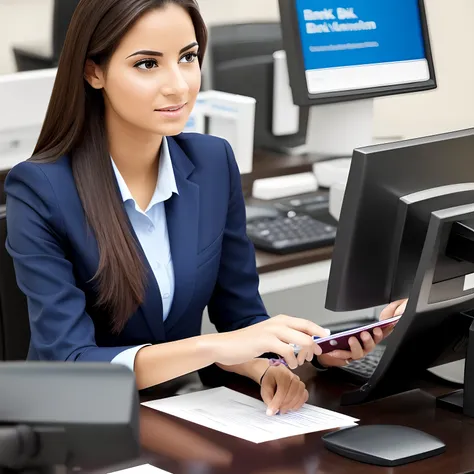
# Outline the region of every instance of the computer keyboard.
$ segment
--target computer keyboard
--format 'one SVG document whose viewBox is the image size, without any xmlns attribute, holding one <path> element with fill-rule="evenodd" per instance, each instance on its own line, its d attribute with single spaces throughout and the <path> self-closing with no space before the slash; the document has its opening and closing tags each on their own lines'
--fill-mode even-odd
<svg viewBox="0 0 474 474">
<path fill-rule="evenodd" d="M 359 360 L 353 361 L 349 364 L 340 368 L 342 370 L 347 373 L 347 374 L 352 381 L 359 383 L 365 383 L 372 375 L 379 363 L 385 351 L 385 345 L 377 345 L 373 351 L 369 353 L 363 358 Z"/>
<path fill-rule="evenodd" d="M 268 252 L 282 254 L 291 253 L 309 249 L 319 248 L 334 244 L 337 228 L 306 215 L 300 215 L 290 211 L 286 216 L 284 214 L 273 217 L 263 217 L 253 219 L 247 222 L 247 234 L 257 248 Z"/>
<path fill-rule="evenodd" d="M 374 350 L 361 359 L 350 363 L 351 364 L 338 368 L 343 372 L 339 372 L 343 379 L 358 385 L 364 385 L 371 377 L 383 356 L 386 347 L 383 342 L 381 345 L 377 345 Z M 454 383 L 461 385 L 464 383 L 464 365 L 463 360 L 428 369 L 428 372 L 437 377 L 444 382 Z"/>
<path fill-rule="evenodd" d="M 312 195 L 303 196 L 294 196 L 290 198 L 280 199 L 274 203 L 275 208 L 285 212 L 292 211 L 303 214 L 311 215 L 314 217 L 316 213 L 318 215 L 329 210 L 329 193 Z"/>
</svg>

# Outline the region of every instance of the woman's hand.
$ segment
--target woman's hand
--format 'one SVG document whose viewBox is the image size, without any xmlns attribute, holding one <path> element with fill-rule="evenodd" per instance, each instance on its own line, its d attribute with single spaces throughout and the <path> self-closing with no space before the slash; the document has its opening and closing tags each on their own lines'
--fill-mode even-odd
<svg viewBox="0 0 474 474">
<path fill-rule="evenodd" d="M 309 396 L 304 383 L 299 380 L 301 379 L 282 364 L 277 366 L 269 366 L 263 376 L 261 384 L 261 395 L 262 399 L 267 406 L 267 415 L 271 416 L 279 413 L 284 414 L 290 411 L 295 411 L 302 407 L 307 400 Z"/>
<path fill-rule="evenodd" d="M 210 335 L 212 337 L 206 339 L 213 353 L 216 363 L 229 366 L 244 363 L 265 353 L 274 353 L 284 358 L 290 368 L 295 369 L 306 361 L 311 361 L 314 356 L 321 354 L 321 349 L 312 339 L 313 335 L 320 337 L 327 336 L 327 331 L 311 321 L 283 315 L 279 315 L 257 324 L 235 331 Z M 291 344 L 297 345 L 301 348 L 297 357 L 294 353 L 294 349 Z"/>
<path fill-rule="evenodd" d="M 351 351 L 336 350 L 318 357 L 319 363 L 325 367 L 340 367 L 349 363 L 353 360 L 357 360 L 362 358 L 373 350 L 377 344 L 378 344 L 392 332 L 396 323 L 382 329 L 377 327 L 373 331 L 373 336 L 368 332 L 361 333 L 361 338 L 363 342 L 363 347 L 356 337 L 352 337 L 349 340 Z M 380 320 L 385 320 L 404 313 L 408 299 L 393 302 L 383 309 L 380 316 Z"/>
<path fill-rule="evenodd" d="M 391 303 L 385 307 L 381 314 L 379 319 L 382 321 L 388 319 L 392 317 L 401 315 L 405 312 L 408 300 L 409 299 L 402 299 L 404 300 L 399 300 Z M 394 324 L 385 329 L 391 331 L 395 325 Z"/>
</svg>

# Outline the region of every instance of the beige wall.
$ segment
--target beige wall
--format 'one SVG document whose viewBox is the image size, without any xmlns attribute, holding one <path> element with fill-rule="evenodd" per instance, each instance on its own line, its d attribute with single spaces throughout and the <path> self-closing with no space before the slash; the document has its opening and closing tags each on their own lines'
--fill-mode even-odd
<svg viewBox="0 0 474 474">
<path fill-rule="evenodd" d="M 0 74 L 3 74 L 15 71 L 15 67 L 14 58 L 10 47 L 14 44 L 33 44 L 37 46 L 50 48 L 52 12 L 52 8 L 53 0 L 0 0 Z"/>
<path fill-rule="evenodd" d="M 474 0 L 425 0 L 426 2 L 439 87 L 436 91 L 385 98 L 376 100 L 376 136 L 393 136 L 400 135 L 408 137 L 417 136 L 474 126 L 474 29 L 472 23 L 474 16 Z M 52 0 L 0 0 L 0 73 L 14 72 L 14 64 L 10 49 L 11 42 L 29 42 L 49 44 L 49 36 Z M 257 20 L 278 20 L 278 0 L 199 0 L 203 14 L 207 24 Z M 456 22 L 450 18 L 452 10 L 456 12 Z"/>
<path fill-rule="evenodd" d="M 474 29 L 472 25 L 474 20 L 474 0 L 425 0 L 426 4 L 438 83 L 438 89 L 425 93 L 417 93 L 377 100 L 376 130 L 379 135 L 398 133 L 407 137 L 424 135 L 462 128 L 474 127 Z M 456 12 L 453 19 L 452 11 Z"/>
</svg>

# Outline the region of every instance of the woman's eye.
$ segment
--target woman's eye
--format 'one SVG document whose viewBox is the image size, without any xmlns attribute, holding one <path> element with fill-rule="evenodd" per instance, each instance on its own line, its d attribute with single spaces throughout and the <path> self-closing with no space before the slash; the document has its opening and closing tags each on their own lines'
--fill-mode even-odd
<svg viewBox="0 0 474 474">
<path fill-rule="evenodd" d="M 190 63 L 195 61 L 195 59 L 199 56 L 195 53 L 187 53 L 181 58 L 181 62 L 183 62 Z"/>
<path fill-rule="evenodd" d="M 157 64 L 155 60 L 145 60 L 136 64 L 135 67 L 142 69 L 146 69 L 147 70 L 152 69 L 157 66 Z"/>
</svg>

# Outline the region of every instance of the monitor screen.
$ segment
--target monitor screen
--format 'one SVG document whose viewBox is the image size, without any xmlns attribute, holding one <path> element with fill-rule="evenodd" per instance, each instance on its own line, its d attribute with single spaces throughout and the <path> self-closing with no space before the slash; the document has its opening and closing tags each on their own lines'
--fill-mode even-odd
<svg viewBox="0 0 474 474">
<path fill-rule="evenodd" d="M 423 2 L 418 0 L 399 0 L 395 2 L 375 0 L 353 0 L 343 2 L 339 0 L 280 0 L 283 33 L 289 68 L 291 85 L 299 105 L 308 105 L 309 101 L 325 100 L 330 101 L 345 100 L 434 88 L 435 81 Z"/>
</svg>

